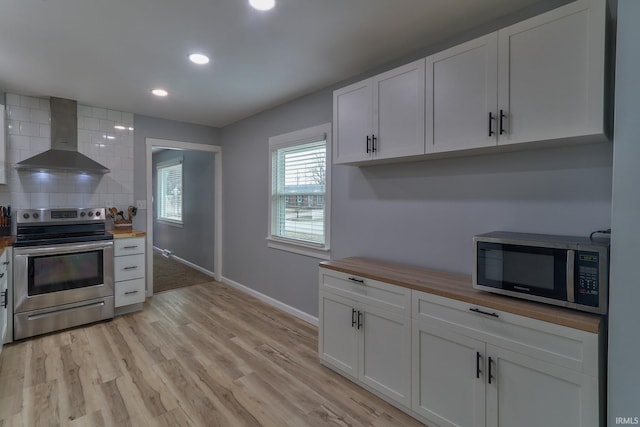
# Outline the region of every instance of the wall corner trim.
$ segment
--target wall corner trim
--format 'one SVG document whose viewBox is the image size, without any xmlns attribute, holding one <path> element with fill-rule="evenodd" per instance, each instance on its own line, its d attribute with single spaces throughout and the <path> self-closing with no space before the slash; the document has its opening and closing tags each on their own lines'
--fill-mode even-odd
<svg viewBox="0 0 640 427">
<path fill-rule="evenodd" d="M 248 287 L 223 276 L 221 282 L 238 290 L 248 294 L 278 309 L 294 316 L 306 322 L 315 326 L 318 326 L 318 318 L 310 315 L 300 310 L 290 306 L 282 302 Z"/>
</svg>

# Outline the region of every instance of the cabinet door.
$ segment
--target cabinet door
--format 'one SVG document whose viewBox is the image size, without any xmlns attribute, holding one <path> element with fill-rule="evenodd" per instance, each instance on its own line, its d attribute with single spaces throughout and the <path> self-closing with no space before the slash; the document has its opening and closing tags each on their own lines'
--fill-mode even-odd
<svg viewBox="0 0 640 427">
<path fill-rule="evenodd" d="M 9 274 L 6 262 L 7 260 L 7 251 L 5 249 L 0 257 L 0 331 L 0 353 L 7 334 L 8 320 L 8 307 L 10 303 L 8 291 L 8 276 Z"/>
<path fill-rule="evenodd" d="M 496 145 L 496 121 L 488 116 L 495 118 L 497 102 L 497 34 L 493 33 L 426 57 L 426 152 L 431 153 L 458 150 Z"/>
<path fill-rule="evenodd" d="M 373 87 L 371 78 L 335 91 L 333 97 L 333 132 L 334 144 L 333 149 L 334 163 L 345 163 L 370 159 L 371 155 L 370 150 L 371 142 L 367 143 L 367 137 L 372 137 L 373 123 Z"/>
<path fill-rule="evenodd" d="M 599 425 L 598 410 L 599 406 L 597 381 L 595 377 L 590 377 L 575 371 L 494 346 L 487 345 L 487 354 L 491 359 L 492 384 L 487 384 L 487 425 L 501 427 L 517 426 L 522 427 L 556 426 L 561 427 L 595 427 Z"/>
<path fill-rule="evenodd" d="M 506 28 L 499 31 L 499 108 L 508 113 L 504 125 L 506 133 L 500 136 L 500 144 L 517 143 L 598 134 L 603 134 L 605 32 L 605 1 L 578 1 Z"/>
<path fill-rule="evenodd" d="M 364 383 L 394 400 L 408 407 L 410 406 L 411 381 L 411 321 L 409 316 L 391 312 L 371 306 L 363 306 L 359 340 L 359 349 L 358 378 Z"/>
<path fill-rule="evenodd" d="M 355 318 L 355 305 L 354 301 L 335 295 L 321 292 L 319 296 L 320 303 L 319 312 L 319 335 L 318 339 L 320 359 L 343 372 L 355 378 L 357 377 L 357 354 L 358 350 L 357 329 L 352 323 Z"/>
<path fill-rule="evenodd" d="M 413 360 L 413 377 L 412 410 L 443 427 L 471 426 L 478 427 L 484 426 L 485 394 L 484 390 L 486 378 L 485 373 L 484 342 L 458 334 L 446 328 L 443 322 L 434 319 L 427 321 L 414 319 L 414 325 L 412 341 Z"/>
<path fill-rule="evenodd" d="M 373 158 L 382 159 L 424 154 L 425 141 L 424 139 L 425 61 L 422 59 L 381 74 L 373 78 L 374 116 L 374 126 L 373 135 L 375 136 Z"/>
</svg>

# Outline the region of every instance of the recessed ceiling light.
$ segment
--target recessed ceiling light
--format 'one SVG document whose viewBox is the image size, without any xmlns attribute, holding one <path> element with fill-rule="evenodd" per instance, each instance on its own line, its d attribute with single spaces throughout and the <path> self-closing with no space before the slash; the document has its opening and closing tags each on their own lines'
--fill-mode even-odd
<svg viewBox="0 0 640 427">
<path fill-rule="evenodd" d="M 210 61 L 209 57 L 203 54 L 197 53 L 193 53 L 188 56 L 190 61 L 194 63 L 199 65 L 203 65 L 209 63 Z"/>
<path fill-rule="evenodd" d="M 118 130 L 126 130 L 126 127 L 122 125 L 115 125 L 114 128 Z"/>
<path fill-rule="evenodd" d="M 258 10 L 264 11 L 272 9 L 275 5 L 275 0 L 249 0 L 249 4 L 254 8 Z"/>
<path fill-rule="evenodd" d="M 160 88 L 156 88 L 151 91 L 155 96 L 162 97 L 166 97 L 168 94 L 169 93 L 165 90 Z"/>
</svg>

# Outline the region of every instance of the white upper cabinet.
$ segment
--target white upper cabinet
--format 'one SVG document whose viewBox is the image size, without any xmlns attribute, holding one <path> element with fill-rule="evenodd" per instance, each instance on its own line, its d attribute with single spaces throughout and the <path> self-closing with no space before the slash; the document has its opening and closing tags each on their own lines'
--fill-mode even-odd
<svg viewBox="0 0 640 427">
<path fill-rule="evenodd" d="M 608 126 L 606 67 L 606 0 L 579 0 L 484 36 L 431 55 L 424 60 L 411 63 L 334 92 L 334 163 L 364 164 L 412 157 L 418 159 L 431 155 L 481 149 L 525 143 L 597 142 L 607 140 Z"/>
<path fill-rule="evenodd" d="M 426 62 L 426 85 L 427 97 L 426 120 L 426 153 L 435 153 L 528 142 L 546 141 L 582 137 L 588 142 L 605 138 L 605 77 L 605 3 L 599 0 L 581 0 L 427 57 Z"/>
<path fill-rule="evenodd" d="M 426 57 L 426 152 L 431 153 L 497 145 L 496 126 L 497 82 L 497 33 L 493 33 Z"/>
<path fill-rule="evenodd" d="M 601 138 L 605 133 L 604 119 L 605 113 L 605 2 L 600 0 L 581 0 L 498 31 L 498 110 L 505 112 L 506 116 L 503 120 L 503 134 L 499 136 L 499 144 L 505 144 L 579 137 L 592 137 Z"/>
<path fill-rule="evenodd" d="M 335 91 L 333 116 L 334 130 L 334 163 L 354 163 L 424 154 L 424 98 L 425 94 L 424 59 L 422 59 Z"/>
</svg>

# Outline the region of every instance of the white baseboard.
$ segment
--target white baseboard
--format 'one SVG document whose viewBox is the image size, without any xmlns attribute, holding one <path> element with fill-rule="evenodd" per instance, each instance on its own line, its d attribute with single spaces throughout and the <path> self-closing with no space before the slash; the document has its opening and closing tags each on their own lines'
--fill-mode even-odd
<svg viewBox="0 0 640 427">
<path fill-rule="evenodd" d="M 300 310 L 290 306 L 282 302 L 248 287 L 223 276 L 222 278 L 222 282 L 227 285 L 250 295 L 272 306 L 296 317 L 315 326 L 318 326 L 318 318 L 310 315 Z"/>
<path fill-rule="evenodd" d="M 199 266 L 172 254 L 170 258 L 175 260 L 183 264 L 200 272 L 213 278 L 215 278 L 215 273 Z M 161 254 L 164 251 L 160 248 L 153 246 L 154 252 L 157 252 Z"/>
</svg>

